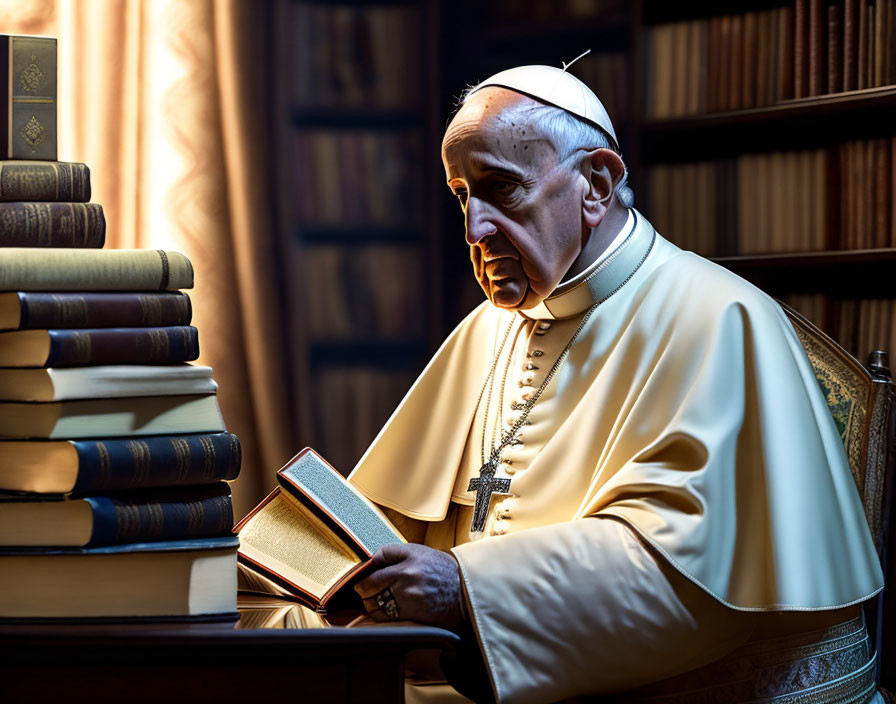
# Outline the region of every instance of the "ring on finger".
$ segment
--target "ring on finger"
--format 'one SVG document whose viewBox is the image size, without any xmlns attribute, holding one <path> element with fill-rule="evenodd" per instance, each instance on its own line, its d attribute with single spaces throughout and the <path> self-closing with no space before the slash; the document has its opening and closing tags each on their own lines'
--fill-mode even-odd
<svg viewBox="0 0 896 704">
<path fill-rule="evenodd" d="M 390 587 L 387 587 L 374 596 L 377 606 L 381 609 L 388 619 L 395 620 L 399 618 L 399 606 Z"/>
</svg>

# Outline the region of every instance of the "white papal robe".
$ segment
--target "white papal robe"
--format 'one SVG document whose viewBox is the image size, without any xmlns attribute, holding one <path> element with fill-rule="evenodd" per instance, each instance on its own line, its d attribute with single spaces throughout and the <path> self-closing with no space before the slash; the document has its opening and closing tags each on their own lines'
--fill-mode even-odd
<svg viewBox="0 0 896 704">
<path fill-rule="evenodd" d="M 756 641 L 823 629 L 851 623 L 849 662 L 825 663 L 832 673 L 843 672 L 857 702 L 870 700 L 873 662 L 856 621 L 856 605 L 882 589 L 881 569 L 841 442 L 809 362 L 785 315 L 769 297 L 737 276 L 662 239 L 642 215 L 631 210 L 628 223 L 605 256 L 534 309 L 521 314 L 482 304 L 447 339 L 352 473 L 350 481 L 375 502 L 411 518 L 429 522 L 426 544 L 451 550 L 459 561 L 468 609 L 498 702 L 543 702 L 583 694 L 620 692 L 700 668 L 730 653 L 736 659 Z M 596 306 L 533 408 L 515 443 L 504 450 L 499 475 L 511 479 L 509 493 L 492 499 L 485 532 L 469 533 L 474 493 L 467 490 L 499 432 L 514 423 L 526 398 L 539 388 L 591 307 Z M 772 680 L 760 694 L 771 696 L 795 684 Z M 506 333 L 508 340 L 498 358 L 492 383 L 484 383 Z M 766 701 L 742 688 L 736 696 Z M 796 638 L 793 652 L 805 652 L 805 641 Z"/>
</svg>

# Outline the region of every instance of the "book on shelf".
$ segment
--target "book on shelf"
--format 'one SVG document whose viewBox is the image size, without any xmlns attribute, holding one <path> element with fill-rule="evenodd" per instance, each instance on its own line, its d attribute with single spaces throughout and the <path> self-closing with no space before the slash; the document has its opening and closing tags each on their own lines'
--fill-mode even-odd
<svg viewBox="0 0 896 704">
<path fill-rule="evenodd" d="M 9 438 L 75 439 L 86 438 L 223 432 L 225 428 L 216 396 L 211 394 L 201 395 L 155 396 L 78 400 L 34 403 L 30 402 L 0 402 L 0 436 Z"/>
<path fill-rule="evenodd" d="M 159 250 L 125 250 L 30 248 L 9 247 L 0 249 L 0 291 L 160 291 L 193 288 L 193 270 L 189 259 L 179 252 Z"/>
<path fill-rule="evenodd" d="M 70 162 L 12 160 L 0 160 L 0 202 L 20 202 L 41 201 L 64 202 L 89 202 L 91 193 L 89 169 L 84 163 Z"/>
<path fill-rule="evenodd" d="M 382 546 L 406 542 L 399 531 L 377 507 L 353 487 L 332 467 L 311 449 L 307 447 L 277 472 L 278 487 L 233 529 L 240 537 L 239 563 L 242 583 L 251 590 L 291 596 L 311 607 L 325 610 L 338 596 L 351 597 L 349 585 L 362 575 L 374 553 Z"/>
<path fill-rule="evenodd" d="M 212 369 L 206 366 L 183 364 L 159 365 L 117 365 L 109 365 L 60 368 L 0 368 L 0 401 L 19 401 L 42 402 L 97 398 L 110 398 L 217 393 L 217 384 L 212 377 Z"/>
<path fill-rule="evenodd" d="M 195 360 L 199 355 L 198 330 L 191 326 L 160 328 L 115 328 L 44 330 L 37 329 L 0 332 L 0 367 L 62 367 L 121 364 L 141 365 L 160 364 L 173 364 Z"/>
<path fill-rule="evenodd" d="M 296 66 L 301 67 L 294 75 L 292 100 L 295 105 L 312 108 L 369 109 L 400 109 L 419 106 L 422 102 L 421 76 L 423 52 L 420 9 L 412 4 L 400 4 L 392 6 L 354 6 L 296 2 L 291 7 L 294 38 L 290 45 Z"/>
<path fill-rule="evenodd" d="M 196 485 L 233 480 L 238 476 L 241 462 L 241 449 L 237 436 L 226 432 L 208 434 L 178 435 L 137 438 L 133 437 L 74 440 L 0 440 L 0 491 L 57 494 L 73 493 L 82 494 L 154 487 Z"/>
<path fill-rule="evenodd" d="M 681 247 L 706 256 L 741 255 L 896 247 L 896 137 L 848 141 L 822 149 L 739 155 L 735 158 L 689 164 L 658 164 L 648 167 L 648 212 L 656 229 Z M 839 198 L 830 198 L 831 174 L 840 172 Z M 705 178 L 715 183 L 715 189 L 706 189 Z M 695 197 L 700 201 L 697 208 L 690 199 Z M 704 212 L 716 213 L 707 221 Z M 734 217 L 729 224 L 723 220 L 727 217 Z"/>
<path fill-rule="evenodd" d="M 170 488 L 88 496 L 68 496 L 37 494 L 26 495 L 0 494 L 0 547 L 62 547 L 67 546 L 94 547 L 132 543 L 193 539 L 229 535 L 233 525 L 233 512 L 229 485 L 224 482 L 204 486 Z"/>
<path fill-rule="evenodd" d="M 0 121 L 0 159 L 28 159 L 55 160 L 57 156 L 57 43 L 55 38 L 49 37 L 10 35 L 0 35 L 0 83 L 4 104 Z"/>
<path fill-rule="evenodd" d="M 18 202 L 0 203 L 0 246 L 31 247 L 102 248 L 105 240 L 105 221 L 102 206 L 96 203 Z"/>
<path fill-rule="evenodd" d="M 647 74 L 645 104 L 647 118 L 657 119 L 760 107 L 795 98 L 808 98 L 837 92 L 886 86 L 896 82 L 896 0 L 849 0 L 833 3 L 816 0 L 797 0 L 791 5 L 748 12 L 653 25 L 646 31 Z M 684 92 L 695 83 L 704 95 L 701 100 L 683 99 Z"/>
<path fill-rule="evenodd" d="M 296 162 L 301 168 L 296 179 L 295 216 L 303 223 L 319 225 L 395 225 L 395 212 L 402 212 L 402 224 L 423 222 L 423 182 L 420 169 L 423 162 L 423 142 L 419 131 L 392 132 L 371 130 L 346 130 L 302 129 L 293 136 Z"/>
<path fill-rule="evenodd" d="M 181 292 L 96 292 L 0 292 L 0 330 L 22 329 L 148 327 L 164 327 L 189 325 L 193 313 L 189 296 Z"/>
<path fill-rule="evenodd" d="M 116 620 L 236 620 L 236 557 L 238 538 L 230 536 L 189 540 L 139 543 L 91 548 L 5 548 L 0 551 L 0 573 L 8 576 L 0 593 L 0 621 L 105 619 Z"/>
</svg>

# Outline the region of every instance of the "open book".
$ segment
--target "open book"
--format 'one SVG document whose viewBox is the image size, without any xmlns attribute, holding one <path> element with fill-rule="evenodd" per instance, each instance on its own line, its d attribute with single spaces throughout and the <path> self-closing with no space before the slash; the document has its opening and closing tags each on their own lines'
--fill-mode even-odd
<svg viewBox="0 0 896 704">
<path fill-rule="evenodd" d="M 334 597 L 360 577 L 373 555 L 381 546 L 406 542 L 399 531 L 376 506 L 363 496 L 331 466 L 311 449 L 305 448 L 276 473 L 279 486 L 233 528 L 240 536 L 239 565 L 241 586 L 250 590 L 293 597 L 313 608 L 325 610 Z"/>
</svg>

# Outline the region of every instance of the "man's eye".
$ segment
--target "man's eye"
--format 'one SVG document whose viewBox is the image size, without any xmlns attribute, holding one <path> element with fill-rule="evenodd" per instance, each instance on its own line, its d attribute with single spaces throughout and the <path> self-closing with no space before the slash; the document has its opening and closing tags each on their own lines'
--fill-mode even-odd
<svg viewBox="0 0 896 704">
<path fill-rule="evenodd" d="M 508 195 L 512 193 L 516 190 L 517 186 L 515 182 L 503 180 L 493 182 L 492 187 L 493 191 L 501 195 Z"/>
<path fill-rule="evenodd" d="M 454 191 L 454 195 L 457 197 L 461 204 L 461 205 L 465 205 L 467 200 L 467 193 L 466 189 L 458 189 Z"/>
</svg>

